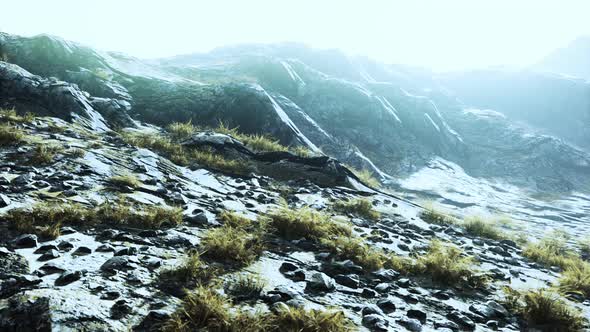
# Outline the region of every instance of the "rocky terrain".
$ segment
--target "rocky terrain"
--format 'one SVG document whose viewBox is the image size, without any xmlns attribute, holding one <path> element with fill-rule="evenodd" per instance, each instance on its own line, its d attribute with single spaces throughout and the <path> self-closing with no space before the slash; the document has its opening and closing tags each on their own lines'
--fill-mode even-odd
<svg viewBox="0 0 590 332">
<path fill-rule="evenodd" d="M 516 331 L 520 330 L 573 331 L 589 328 L 590 298 L 588 248 L 573 240 L 585 236 L 590 208 L 590 157 L 587 144 L 590 116 L 588 83 L 532 73 L 467 73 L 439 76 L 413 68 L 384 65 L 332 51 L 318 51 L 291 44 L 267 46 L 254 45 L 224 48 L 209 53 L 146 61 L 99 51 L 50 36 L 26 38 L 0 33 L 0 262 L 0 331 L 187 331 L 201 329 L 216 331 L 339 331 L 346 330 L 397 331 Z M 478 211 L 476 207 L 513 216 L 513 223 L 450 216 L 415 199 L 419 195 L 462 209 L 458 215 Z M 554 121 L 565 98 L 570 111 L 561 128 Z M 540 240 L 547 229 L 561 229 L 575 238 L 556 233 Z M 471 88 L 475 81 L 484 86 L 493 98 Z M 536 104 L 530 99 L 541 91 L 552 91 Z M 523 83 L 508 91 L 501 89 L 515 82 Z"/>
</svg>

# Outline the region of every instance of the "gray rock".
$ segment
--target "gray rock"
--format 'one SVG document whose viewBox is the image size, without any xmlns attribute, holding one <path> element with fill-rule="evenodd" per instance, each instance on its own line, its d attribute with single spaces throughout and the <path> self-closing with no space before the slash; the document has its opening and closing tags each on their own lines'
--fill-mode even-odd
<svg viewBox="0 0 590 332">
<path fill-rule="evenodd" d="M 377 331 L 382 332 L 389 331 L 388 326 L 389 326 L 389 322 L 381 315 L 377 314 L 367 314 L 369 315 L 364 315 L 362 319 L 362 324 L 366 327 L 372 331 Z"/>
<path fill-rule="evenodd" d="M 360 280 L 358 275 L 354 274 L 349 274 L 345 275 L 341 274 L 337 274 L 334 278 L 336 282 L 347 287 L 354 288 L 358 288 L 359 286 Z"/>
<path fill-rule="evenodd" d="M 37 247 L 38 243 L 37 240 L 37 236 L 33 234 L 25 234 L 16 238 L 14 241 L 15 246 L 19 248 L 30 248 Z"/>
<path fill-rule="evenodd" d="M 336 286 L 334 279 L 321 272 L 317 272 L 312 274 L 310 279 L 307 284 L 307 288 L 313 291 L 328 292 L 334 290 Z"/>
<path fill-rule="evenodd" d="M 414 332 L 418 332 L 422 331 L 422 324 L 417 319 L 409 318 L 404 318 L 406 317 L 396 320 L 396 323 L 404 327 L 410 331 Z"/>
<path fill-rule="evenodd" d="M 58 286 L 64 286 L 72 283 L 78 280 L 82 277 L 82 272 L 80 271 L 66 271 L 61 274 L 55 281 L 55 285 Z"/>
</svg>

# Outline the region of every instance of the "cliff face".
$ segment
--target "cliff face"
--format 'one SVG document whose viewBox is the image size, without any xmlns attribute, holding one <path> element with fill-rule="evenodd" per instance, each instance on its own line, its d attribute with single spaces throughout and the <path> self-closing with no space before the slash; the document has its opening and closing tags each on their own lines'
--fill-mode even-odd
<svg viewBox="0 0 590 332">
<path fill-rule="evenodd" d="M 363 58 L 350 58 L 336 51 L 317 51 L 295 44 L 239 46 L 219 49 L 207 54 L 188 55 L 154 61 L 143 61 L 118 54 L 103 53 L 49 36 L 25 38 L 2 34 L 0 41 L 7 60 L 34 74 L 54 77 L 76 85 L 96 100 L 96 110 L 118 127 L 133 125 L 129 117 L 161 126 L 174 121 L 185 121 L 212 126 L 222 121 L 247 133 L 270 134 L 285 144 L 304 145 L 359 167 L 371 169 L 385 180 L 410 175 L 438 157 L 456 163 L 475 176 L 499 177 L 545 191 L 563 191 L 588 188 L 588 152 L 590 111 L 589 86 L 584 82 L 524 72 L 505 73 L 497 71 L 475 72 L 437 77 L 418 69 L 379 64 Z M 478 108 L 501 112 L 498 117 L 470 110 Z M 522 154 L 524 146 L 531 153 Z"/>
</svg>

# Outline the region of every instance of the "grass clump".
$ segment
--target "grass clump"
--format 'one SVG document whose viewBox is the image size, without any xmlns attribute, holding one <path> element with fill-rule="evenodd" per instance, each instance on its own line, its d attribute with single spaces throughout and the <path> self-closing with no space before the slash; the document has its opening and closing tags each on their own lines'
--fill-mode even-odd
<svg viewBox="0 0 590 332">
<path fill-rule="evenodd" d="M 1 219 L 7 222 L 10 228 L 22 233 L 31 233 L 36 234 L 44 238 L 53 239 L 60 235 L 60 229 L 62 225 L 78 225 L 83 224 L 89 220 L 92 216 L 92 210 L 85 207 L 79 204 L 71 203 L 59 203 L 55 204 L 45 203 L 41 203 L 28 208 L 19 208 L 8 211 Z"/>
<path fill-rule="evenodd" d="M 432 203 L 425 203 L 424 206 L 424 210 L 420 213 L 420 217 L 427 222 L 439 225 L 448 225 L 457 224 L 458 222 L 455 218 L 435 208 Z"/>
<path fill-rule="evenodd" d="M 226 293 L 234 298 L 239 301 L 246 300 L 255 299 L 259 297 L 267 283 L 260 276 L 253 274 L 241 274 L 235 278 L 231 280 L 226 284 L 225 289 Z"/>
<path fill-rule="evenodd" d="M 240 228 L 231 227 L 226 225 L 219 228 L 209 230 L 204 236 L 201 241 L 204 256 L 211 259 L 233 263 L 239 266 L 244 266 L 249 264 L 256 260 L 262 253 L 265 247 L 263 239 L 263 235 L 261 231 L 253 231 Z"/>
<path fill-rule="evenodd" d="M 173 268 L 163 270 L 159 275 L 158 278 L 161 282 L 170 283 L 174 284 L 179 283 L 183 285 L 193 285 L 193 286 L 206 284 L 216 276 L 218 271 L 211 267 L 206 265 L 202 260 L 199 253 L 195 252 L 190 252 L 181 263 Z"/>
<path fill-rule="evenodd" d="M 311 157 L 313 154 L 308 148 L 301 146 L 297 146 L 293 148 L 292 147 L 291 152 L 294 154 L 300 157 L 307 158 Z"/>
<path fill-rule="evenodd" d="M 333 332 L 354 331 L 355 327 L 351 321 L 340 311 L 334 310 L 308 310 L 301 308 L 287 307 L 283 307 L 275 313 L 270 315 L 268 319 L 269 328 L 265 331 L 277 332 L 282 331 L 315 332 Z"/>
<path fill-rule="evenodd" d="M 188 159 L 195 162 L 200 165 L 205 167 L 228 172 L 236 174 L 244 174 L 248 172 L 249 168 L 242 163 L 235 160 L 228 159 L 223 156 L 219 154 L 215 153 L 209 149 L 193 149 L 188 152 Z"/>
<path fill-rule="evenodd" d="M 558 295 L 552 292 L 541 289 L 521 292 L 509 288 L 505 288 L 505 296 L 504 303 L 507 309 L 525 320 L 529 328 L 538 328 L 548 331 L 580 331 L 588 321 L 577 310 L 569 305 Z"/>
<path fill-rule="evenodd" d="M 472 235 L 497 240 L 506 239 L 510 237 L 503 232 L 492 222 L 485 220 L 480 217 L 470 217 L 465 220 L 462 225 L 466 232 Z"/>
<path fill-rule="evenodd" d="M 86 151 L 80 148 L 72 148 L 67 151 L 67 154 L 75 158 L 82 158 L 86 155 Z"/>
<path fill-rule="evenodd" d="M 319 241 L 337 236 L 351 236 L 352 231 L 349 225 L 344 224 L 333 221 L 329 215 L 308 208 L 294 209 L 283 207 L 269 213 L 270 226 L 274 233 L 286 239 L 294 239 L 307 238 L 312 240 Z"/>
<path fill-rule="evenodd" d="M 56 145 L 42 144 L 38 144 L 33 152 L 33 153 L 29 159 L 29 164 L 34 165 L 44 165 L 52 163 L 54 160 L 55 156 L 63 151 L 62 147 Z"/>
<path fill-rule="evenodd" d="M 356 198 L 348 201 L 339 201 L 334 204 L 334 208 L 339 211 L 346 213 L 350 213 L 371 219 L 377 219 L 380 217 L 380 213 L 375 210 L 374 209 L 372 204 L 369 200 L 365 199 Z"/>
<path fill-rule="evenodd" d="M 280 144 L 278 140 L 274 140 L 268 137 L 261 135 L 254 135 L 244 134 L 239 132 L 237 127 L 233 128 L 228 127 L 222 121 L 217 128 L 214 128 L 214 131 L 220 133 L 231 136 L 245 144 L 248 147 L 257 152 L 267 152 L 284 151 L 288 151 L 288 148 L 285 146 Z"/>
<path fill-rule="evenodd" d="M 546 266 L 557 266 L 564 269 L 571 265 L 576 265 L 576 260 L 579 259 L 567 246 L 567 236 L 559 232 L 555 232 L 534 243 L 530 243 L 525 246 L 522 252 L 522 255 L 536 262 Z"/>
<path fill-rule="evenodd" d="M 22 142 L 25 137 L 25 134 L 23 130 L 12 125 L 8 124 L 0 124 L 0 146 L 5 146 L 9 145 L 18 144 Z"/>
<path fill-rule="evenodd" d="M 113 176 L 108 179 L 108 182 L 112 185 L 118 187 L 126 187 L 124 186 L 130 187 L 134 189 L 140 187 L 142 183 L 141 182 L 135 175 L 127 173 L 119 175 L 117 175 Z"/>
<path fill-rule="evenodd" d="M 10 109 L 4 109 L 0 108 L 0 119 L 4 120 L 5 121 L 19 123 L 29 122 L 33 121 L 35 117 L 34 114 L 28 112 L 23 115 L 19 115 L 14 108 Z"/>
<path fill-rule="evenodd" d="M 232 318 L 229 309 L 229 305 L 226 299 L 214 291 L 206 287 L 200 286 L 195 291 L 188 294 L 183 301 L 181 309 L 175 313 L 163 328 L 163 331 L 175 332 L 178 331 L 196 331 L 200 330 L 215 331 L 230 331 Z"/>
<path fill-rule="evenodd" d="M 415 265 L 413 268 L 415 273 L 430 275 L 433 281 L 445 284 L 459 284 L 464 283 L 475 286 L 485 284 L 486 282 L 483 277 L 478 274 L 479 271 L 474 268 L 475 261 L 472 257 L 464 256 L 463 251 L 453 245 L 445 245 L 436 239 L 430 242 L 427 253 L 417 258 Z"/>
<path fill-rule="evenodd" d="M 580 294 L 587 298 L 590 298 L 590 263 L 581 260 L 577 260 L 576 264 L 572 264 L 568 266 L 562 274 L 558 281 L 558 289 L 563 293 L 575 293 Z"/>
<path fill-rule="evenodd" d="M 387 256 L 380 250 L 374 249 L 365 243 L 362 238 L 346 237 L 339 237 L 332 239 L 326 239 L 322 240 L 322 244 L 338 257 L 342 259 L 350 259 L 356 264 L 371 272 L 382 268 L 387 260 Z"/>
<path fill-rule="evenodd" d="M 181 208 L 170 208 L 166 207 L 149 205 L 143 206 L 136 206 L 124 201 L 120 201 L 113 203 L 104 203 L 96 209 L 94 218 L 100 223 L 107 223 L 153 229 L 158 229 L 164 226 L 176 226 L 182 223 L 183 217 Z"/>
<path fill-rule="evenodd" d="M 167 126 L 167 130 L 171 137 L 175 140 L 181 140 L 186 139 L 193 135 L 198 129 L 193 125 L 191 121 L 183 123 L 179 122 L 175 122 Z"/>
<path fill-rule="evenodd" d="M 377 188 L 379 188 L 381 185 L 378 179 L 374 176 L 373 172 L 367 169 L 365 169 L 359 170 L 353 167 L 349 166 L 346 167 L 364 184 L 370 187 Z"/>
<path fill-rule="evenodd" d="M 341 311 L 329 310 L 308 310 L 301 308 L 283 307 L 273 312 L 264 312 L 248 313 L 232 307 L 228 300 L 209 288 L 199 287 L 185 298 L 181 307 L 163 327 L 163 331 L 170 332 L 207 331 L 242 332 L 280 332 L 284 331 L 311 332 L 340 332 L 354 330 L 354 325 Z"/>
<path fill-rule="evenodd" d="M 242 215 L 235 212 L 224 210 L 216 217 L 221 221 L 223 225 L 229 226 L 235 228 L 247 228 L 253 225 L 253 221 Z"/>
</svg>

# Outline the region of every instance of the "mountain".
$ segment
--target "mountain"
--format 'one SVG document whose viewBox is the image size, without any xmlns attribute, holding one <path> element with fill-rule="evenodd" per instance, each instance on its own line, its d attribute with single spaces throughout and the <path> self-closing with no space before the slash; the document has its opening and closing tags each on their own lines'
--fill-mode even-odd
<svg viewBox="0 0 590 332">
<path fill-rule="evenodd" d="M 483 70 L 439 75 L 424 69 L 379 63 L 365 57 L 352 57 L 336 50 L 316 50 L 297 43 L 240 45 L 218 48 L 208 53 L 144 60 L 117 53 L 100 51 L 52 36 L 21 37 L 0 32 L 0 231 L 7 236 L 0 240 L 0 330 L 19 331 L 32 324 L 36 330 L 192 330 L 221 323 L 220 330 L 246 329 L 258 324 L 287 328 L 287 324 L 319 324 L 310 331 L 364 329 L 376 331 L 433 329 L 480 330 L 537 328 L 534 322 L 490 299 L 501 297 L 501 287 L 554 283 L 561 269 L 526 255 L 517 239 L 516 225 L 490 226 L 493 231 L 480 231 L 481 219 L 459 221 L 466 215 L 506 214 L 527 229 L 519 238 L 541 238 L 548 228 L 561 229 L 579 238 L 584 235 L 590 211 L 590 86 L 587 81 L 534 71 Z M 578 292 L 570 292 L 565 303 L 590 314 L 589 307 Z M 452 210 L 456 218 L 423 206 L 419 198 L 431 199 Z M 458 273 L 435 270 L 446 256 Z M 216 304 L 214 316 L 200 317 Z M 255 319 L 245 314 L 260 308 Z M 301 315 L 299 323 L 284 318 Z"/>
<path fill-rule="evenodd" d="M 547 56 L 534 66 L 535 70 L 548 72 L 582 78 L 586 79 L 590 79 L 590 36 L 584 36 L 576 39 L 566 46 L 555 51 Z"/>
</svg>

